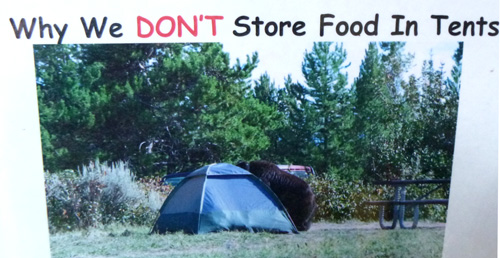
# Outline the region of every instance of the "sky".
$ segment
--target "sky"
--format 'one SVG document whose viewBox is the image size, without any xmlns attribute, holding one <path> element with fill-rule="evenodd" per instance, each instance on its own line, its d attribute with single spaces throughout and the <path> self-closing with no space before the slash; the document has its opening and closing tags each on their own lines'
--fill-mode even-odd
<svg viewBox="0 0 500 258">
<path fill-rule="evenodd" d="M 258 52 L 259 56 L 259 63 L 257 68 L 253 72 L 252 79 L 257 80 L 261 74 L 267 72 L 277 87 L 283 87 L 284 80 L 290 73 L 293 81 L 304 82 L 301 69 L 304 53 L 312 50 L 313 43 L 309 41 L 296 41 L 292 44 L 288 43 L 277 43 L 261 42 L 255 41 L 250 44 L 241 44 L 241 42 L 223 42 L 223 50 L 229 53 L 233 65 L 238 57 L 243 64 L 246 60 L 246 56 L 254 52 Z M 415 55 L 412 66 L 408 74 L 420 75 L 423 62 L 431 57 L 431 52 L 435 68 L 439 68 L 441 64 L 444 64 L 445 77 L 449 75 L 454 63 L 452 58 L 455 50 L 458 46 L 458 42 L 454 41 L 437 42 L 427 41 L 411 41 L 406 44 L 405 48 L 406 52 Z M 364 57 L 368 42 L 364 41 L 349 41 L 347 42 L 337 42 L 342 43 L 347 52 L 347 59 L 345 64 L 351 64 L 348 68 L 344 70 L 348 75 L 349 86 L 359 74 L 359 68 Z"/>
</svg>

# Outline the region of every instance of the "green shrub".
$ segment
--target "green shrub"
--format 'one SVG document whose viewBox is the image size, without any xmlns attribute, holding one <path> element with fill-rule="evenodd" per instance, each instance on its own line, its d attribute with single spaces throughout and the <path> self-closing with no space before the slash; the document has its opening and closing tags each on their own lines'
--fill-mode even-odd
<svg viewBox="0 0 500 258">
<path fill-rule="evenodd" d="M 338 180 L 330 175 L 321 175 L 307 179 L 316 196 L 316 201 L 318 205 L 318 209 L 315 216 L 315 220 L 322 220 L 338 222 L 349 220 L 371 221 L 378 220 L 379 206 L 374 206 L 364 205 L 364 201 L 385 200 L 392 200 L 394 197 L 394 188 L 389 186 L 375 185 L 361 181 L 350 181 Z M 438 205 L 424 205 L 420 207 L 420 218 L 435 221 L 446 221 L 446 206 Z M 434 186 L 418 186 L 412 185 L 407 187 L 407 199 L 414 199 L 433 189 Z M 449 196 L 447 189 L 443 189 L 438 191 L 433 192 L 428 198 L 435 199 L 443 199 Z M 385 218 L 392 219 L 392 209 L 386 209 L 387 212 Z M 407 219 L 413 215 L 410 213 L 413 209 L 407 207 Z"/>
<path fill-rule="evenodd" d="M 362 181 L 352 182 L 346 182 L 341 180 L 337 180 L 333 177 L 329 175 L 321 175 L 309 179 L 308 181 L 316 196 L 316 200 L 318 207 L 315 218 L 317 220 L 323 220 L 339 222 L 353 219 L 364 220 L 371 220 L 376 218 L 377 214 L 377 209 L 372 207 L 363 205 L 362 202 L 379 197 L 374 197 L 377 193 L 376 189 L 363 183 Z"/>
<path fill-rule="evenodd" d="M 69 170 L 57 173 L 45 173 L 47 207 L 49 220 L 49 227 L 51 232 L 62 230 L 70 230 L 76 228 L 86 228 L 115 222 L 140 225 L 148 225 L 152 224 L 164 199 L 172 189 L 167 186 L 161 186 L 158 179 L 152 179 L 148 181 L 137 181 L 125 162 L 119 162 L 111 164 L 101 164 L 97 161 L 76 171 Z"/>
</svg>

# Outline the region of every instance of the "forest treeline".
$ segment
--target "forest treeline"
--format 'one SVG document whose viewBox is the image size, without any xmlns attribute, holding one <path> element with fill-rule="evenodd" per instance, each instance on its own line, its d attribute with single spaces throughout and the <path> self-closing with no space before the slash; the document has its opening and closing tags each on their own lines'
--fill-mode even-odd
<svg viewBox="0 0 500 258">
<path fill-rule="evenodd" d="M 406 76 L 414 57 L 406 51 L 402 42 L 370 43 L 354 83 L 349 85 L 346 71 L 347 54 L 342 45 L 329 42 L 321 42 L 305 53 L 302 65 L 304 82 L 293 82 L 290 76 L 278 85 L 265 73 L 256 81 L 251 80 L 252 72 L 258 65 L 258 53 L 250 54 L 246 60 L 231 64 L 229 55 L 219 43 L 166 44 L 72 45 L 34 45 L 44 169 L 52 172 L 76 168 L 93 160 L 110 161 L 127 161 L 137 175 L 142 176 L 188 171 L 209 163 L 262 159 L 284 164 L 300 164 L 313 166 L 318 173 L 330 175 L 343 180 L 413 178 L 450 178 L 454 146 L 459 95 L 463 44 L 458 42 L 453 58 L 455 63 L 447 78 L 441 65 L 435 65 L 431 59 L 421 64 L 422 76 Z"/>
</svg>

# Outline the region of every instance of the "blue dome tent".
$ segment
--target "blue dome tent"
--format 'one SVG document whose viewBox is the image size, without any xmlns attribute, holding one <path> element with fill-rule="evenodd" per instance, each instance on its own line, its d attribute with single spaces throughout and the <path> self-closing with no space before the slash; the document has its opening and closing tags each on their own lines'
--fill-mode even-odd
<svg viewBox="0 0 500 258">
<path fill-rule="evenodd" d="M 197 234 L 229 230 L 246 230 L 252 232 L 258 232 L 263 231 L 281 233 L 298 233 L 285 208 L 273 192 L 256 177 L 247 171 L 231 164 L 220 163 L 205 166 L 188 174 L 175 188 L 165 201 L 160 210 L 158 218 L 151 232 L 160 233 L 182 231 L 186 233 Z"/>
</svg>

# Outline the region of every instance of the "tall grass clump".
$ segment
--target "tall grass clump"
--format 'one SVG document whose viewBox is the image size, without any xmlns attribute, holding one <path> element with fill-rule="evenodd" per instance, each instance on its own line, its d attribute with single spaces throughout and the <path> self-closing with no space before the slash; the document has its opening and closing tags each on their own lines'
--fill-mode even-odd
<svg viewBox="0 0 500 258">
<path fill-rule="evenodd" d="M 76 171 L 68 170 L 56 173 L 45 173 L 45 180 L 47 205 L 49 222 L 49 228 L 51 232 L 63 230 L 79 229 L 114 223 L 119 223 L 139 225 L 151 225 L 164 199 L 171 189 L 167 186 L 161 186 L 158 179 L 137 180 L 125 162 L 118 162 L 109 164 L 96 161 L 82 167 Z"/>
</svg>

